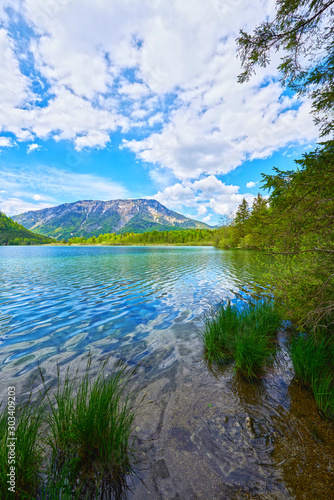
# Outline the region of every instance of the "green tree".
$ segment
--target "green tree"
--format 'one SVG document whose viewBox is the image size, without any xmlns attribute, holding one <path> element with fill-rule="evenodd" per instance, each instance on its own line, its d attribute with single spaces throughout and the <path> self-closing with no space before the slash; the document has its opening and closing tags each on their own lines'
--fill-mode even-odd
<svg viewBox="0 0 334 500">
<path fill-rule="evenodd" d="M 333 0 L 326 1 L 320 0 L 276 0 L 276 17 L 272 20 L 262 22 L 251 35 L 241 30 L 237 40 L 239 56 L 241 60 L 243 71 L 238 78 L 241 83 L 249 79 L 254 72 L 256 66 L 264 67 L 269 63 L 271 51 L 282 51 L 281 63 L 278 67 L 281 73 L 283 84 L 295 90 L 300 94 L 309 94 L 313 102 L 313 111 L 316 122 L 320 123 L 322 135 L 326 135 L 333 130 L 334 122 L 333 110 L 334 102 L 334 31 Z"/>
<path fill-rule="evenodd" d="M 271 190 L 268 225 L 277 255 L 275 266 L 270 276 L 276 295 L 285 304 L 285 309 L 300 326 L 312 328 L 315 332 L 321 327 L 330 328 L 333 323 L 334 302 L 333 297 L 333 281 L 334 275 L 333 260 L 334 246 L 333 242 L 334 216 L 333 196 L 334 188 L 334 142 L 330 140 L 314 151 L 304 155 L 302 159 L 297 161 L 297 170 L 283 171 L 275 169 L 275 175 L 264 175 L 264 188 Z M 334 21 L 333 10 L 334 0 L 276 0 L 276 15 L 273 20 L 266 21 L 257 26 L 252 35 L 241 30 L 237 43 L 243 71 L 238 79 L 241 83 L 249 79 L 257 66 L 265 66 L 269 63 L 271 51 L 281 51 L 282 57 L 279 67 L 282 77 L 282 83 L 301 94 L 309 94 L 312 100 L 312 110 L 323 136 L 333 132 L 334 124 Z"/>
<path fill-rule="evenodd" d="M 292 319 L 296 321 L 300 326 L 313 328 L 324 327 L 328 330 L 333 326 L 334 300 L 334 173 L 334 141 L 329 141 L 312 152 L 304 154 L 302 160 L 296 160 L 298 167 L 297 171 L 282 171 L 275 169 L 275 175 L 263 175 L 265 188 L 271 190 L 270 201 L 271 209 L 269 226 L 275 242 L 274 252 L 278 254 L 271 278 L 277 297 L 283 302 Z"/>
<path fill-rule="evenodd" d="M 271 232 L 268 225 L 269 219 L 268 220 L 269 212 L 268 201 L 259 194 L 258 194 L 253 203 L 251 213 L 247 222 L 247 233 L 249 233 L 251 245 L 260 248 L 266 247 L 270 246 L 271 240 Z"/>
<path fill-rule="evenodd" d="M 246 233 L 246 223 L 250 216 L 249 208 L 249 204 L 244 197 L 240 205 L 238 206 L 234 220 L 235 225 L 237 228 L 239 232 L 241 238 L 244 238 Z"/>
</svg>

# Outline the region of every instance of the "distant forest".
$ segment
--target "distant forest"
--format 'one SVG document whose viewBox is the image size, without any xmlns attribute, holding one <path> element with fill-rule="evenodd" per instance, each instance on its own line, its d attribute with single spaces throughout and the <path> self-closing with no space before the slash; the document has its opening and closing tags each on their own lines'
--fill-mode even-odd
<svg viewBox="0 0 334 500">
<path fill-rule="evenodd" d="M 89 245 L 96 244 L 119 245 L 141 245 L 160 244 L 164 245 L 168 244 L 175 245 L 214 245 L 214 236 L 217 230 L 199 229 L 189 229 L 187 230 L 179 230 L 159 231 L 155 230 L 143 233 L 138 233 L 128 232 L 120 234 L 112 233 L 102 234 L 97 237 L 94 236 L 89 238 L 77 237 L 70 238 L 67 243 L 72 244 L 85 244 Z M 62 243 L 66 243 L 66 241 L 62 239 Z"/>
</svg>

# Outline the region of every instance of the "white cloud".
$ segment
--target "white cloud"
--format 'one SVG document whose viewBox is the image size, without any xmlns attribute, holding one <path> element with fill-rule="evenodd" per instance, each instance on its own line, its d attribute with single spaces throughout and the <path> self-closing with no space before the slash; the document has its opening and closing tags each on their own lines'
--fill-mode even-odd
<svg viewBox="0 0 334 500">
<path fill-rule="evenodd" d="M 4 213 L 9 216 L 16 215 L 32 210 L 39 210 L 44 208 L 48 208 L 54 206 L 54 205 L 47 203 L 39 203 L 37 204 L 28 202 L 16 197 L 10 197 L 3 199 L 0 195 L 0 210 Z"/>
<path fill-rule="evenodd" d="M 206 214 L 207 210 L 206 206 L 204 205 L 200 205 L 198 209 L 197 216 L 202 216 Z"/>
<path fill-rule="evenodd" d="M 103 147 L 109 142 L 110 138 L 108 133 L 100 131 L 95 132 L 91 132 L 85 135 L 80 136 L 75 139 L 75 149 L 79 151 L 84 148 L 99 147 Z"/>
<path fill-rule="evenodd" d="M 210 213 L 209 215 L 203 218 L 202 221 L 203 222 L 208 223 L 210 220 L 212 216 Z"/>
<path fill-rule="evenodd" d="M 226 185 L 215 177 L 215 176 L 211 175 L 200 180 L 193 182 L 192 186 L 195 190 L 199 190 L 204 194 L 212 196 L 214 194 L 229 194 L 236 193 L 240 187 L 231 185 Z"/>
<path fill-rule="evenodd" d="M 143 84 L 137 83 L 129 83 L 128 81 L 124 80 L 123 80 L 120 87 L 119 91 L 121 94 L 125 94 L 129 97 L 135 99 L 148 95 L 150 92 L 147 86 Z"/>
<path fill-rule="evenodd" d="M 29 207 L 54 206 L 56 200 L 60 197 L 70 202 L 81 199 L 99 199 L 106 200 L 118 198 L 126 198 L 130 195 L 121 184 L 93 174 L 81 174 L 68 171 L 58 166 L 51 167 L 44 165 L 34 168 L 35 169 L 12 167 L 8 169 L 4 167 L 0 169 L 1 184 L 5 189 L 7 194 L 0 199 L 6 213 L 16 214 L 23 210 L 22 207 Z M 30 202 L 24 201 L 26 197 L 38 201 L 44 200 L 49 202 L 53 200 L 52 206 L 48 203 L 31 204 Z M 33 194 L 37 186 L 40 194 Z"/>
<path fill-rule="evenodd" d="M 5 108 L 10 109 L 21 106 L 29 96 L 29 90 L 28 88 L 29 82 L 28 78 L 21 73 L 18 61 L 15 56 L 13 43 L 6 29 L 0 27 L 0 51 L 1 55 L 0 78 L 1 111 Z"/>
<path fill-rule="evenodd" d="M 222 215 L 229 215 L 233 210 L 230 203 L 225 203 L 221 201 L 218 201 L 214 199 L 210 199 L 210 207 L 213 211 L 215 214 Z"/>
<path fill-rule="evenodd" d="M 249 181 L 251 182 L 247 182 L 246 187 L 249 188 L 255 187 L 258 182 Z"/>
<path fill-rule="evenodd" d="M 51 134 L 57 132 L 57 139 L 73 139 L 78 150 L 85 147 L 105 146 L 109 139 L 109 132 L 115 131 L 119 125 L 127 129 L 127 120 L 113 112 L 94 108 L 90 102 L 76 95 L 64 88 L 60 88 L 47 107 L 42 109 L 36 116 L 35 120 L 30 125 L 31 129 L 35 135 L 46 139 Z M 28 123 L 32 116 L 27 116 Z"/>
<path fill-rule="evenodd" d="M 159 112 L 149 118 L 148 123 L 150 127 L 151 127 L 157 123 L 159 123 L 163 122 L 163 116 L 162 112 Z"/>
<path fill-rule="evenodd" d="M 140 141 L 132 140 L 126 144 L 142 161 L 170 168 L 178 179 L 195 179 L 202 174 L 226 174 L 243 163 L 247 159 L 266 158 L 278 149 L 292 142 L 302 144 L 317 138 L 317 133 L 310 115 L 310 104 L 302 101 L 298 109 L 286 109 L 286 100 L 280 101 L 281 90 L 278 84 L 270 84 L 270 90 L 261 88 L 256 89 L 247 84 L 239 93 L 229 91 L 228 87 L 233 87 L 233 80 L 228 81 L 225 75 L 221 75 L 221 93 L 226 99 L 222 102 L 212 103 L 207 111 L 202 113 L 207 95 L 212 88 L 208 85 L 202 89 L 202 97 L 198 99 L 189 94 L 189 100 L 175 111 L 171 117 L 169 123 L 165 124 L 161 132 L 155 133 Z M 290 106 L 297 106 L 294 98 L 289 101 Z"/>
<path fill-rule="evenodd" d="M 85 51 L 79 50 L 71 44 L 71 40 L 68 39 L 68 34 L 61 25 L 57 22 L 58 33 L 52 33 L 42 37 L 34 44 L 33 49 L 38 68 L 44 76 L 51 82 L 58 86 L 63 86 L 73 91 L 76 95 L 90 99 L 94 98 L 96 93 L 106 93 L 108 84 L 112 84 L 112 76 L 108 71 L 107 62 L 102 51 L 98 52 L 93 49 Z M 87 76 L 88 71 L 92 77 Z"/>
<path fill-rule="evenodd" d="M 28 52 L 19 54 L 6 28 L 0 28 L 0 48 L 2 56 L 0 72 L 0 121 L 3 131 L 12 132 L 19 141 L 53 138 L 71 140 L 77 149 L 106 147 L 114 131 L 130 132 L 133 127 L 143 128 L 142 138 L 123 142 L 139 159 L 169 171 L 171 176 L 183 182 L 228 173 L 248 159 L 267 158 L 275 151 L 290 144 L 306 144 L 317 139 L 317 131 L 310 116 L 310 103 L 306 100 L 297 101 L 295 97 L 282 97 L 282 89 L 276 79 L 279 54 L 273 54 L 271 67 L 259 69 L 250 82 L 243 85 L 236 84 L 241 62 L 236 59 L 236 38 L 240 28 L 251 30 L 275 11 L 275 0 L 226 0 L 167 2 L 144 0 L 101 0 L 93 3 L 89 0 L 25 0 L 18 2 L 3 0 L 0 13 L 6 20 L 5 5 L 19 10 L 34 33 L 29 46 L 32 71 L 27 78 L 20 70 L 19 59 L 27 57 Z M 45 86 L 46 104 L 40 105 L 40 96 L 32 92 L 37 81 Z M 161 130 L 150 133 L 147 128 L 161 122 Z"/>
<path fill-rule="evenodd" d="M 2 136 L 0 136 L 0 148 L 5 148 L 14 146 L 14 143 L 10 137 Z"/>
<path fill-rule="evenodd" d="M 30 154 L 30 153 L 39 149 L 41 149 L 41 146 L 35 143 L 30 144 L 27 148 L 27 153 Z"/>
<path fill-rule="evenodd" d="M 254 197 L 248 194 L 238 194 L 239 186 L 230 185 L 226 185 L 214 176 L 209 176 L 198 181 L 185 181 L 169 186 L 158 192 L 152 197 L 167 207 L 184 213 L 191 208 L 197 211 L 196 217 L 200 217 L 206 214 L 209 209 L 212 213 L 206 216 L 214 214 L 219 215 L 229 215 L 233 213 L 241 202 L 244 196 L 251 204 Z"/>
</svg>

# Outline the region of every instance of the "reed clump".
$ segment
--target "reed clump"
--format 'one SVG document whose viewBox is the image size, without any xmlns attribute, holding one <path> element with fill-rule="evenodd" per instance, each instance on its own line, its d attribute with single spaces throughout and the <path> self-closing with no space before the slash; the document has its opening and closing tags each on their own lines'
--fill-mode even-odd
<svg viewBox="0 0 334 500">
<path fill-rule="evenodd" d="M 5 500 L 15 498 L 20 499 L 37 498 L 40 481 L 39 471 L 42 467 L 43 453 L 41 430 L 43 411 L 43 407 L 30 401 L 21 406 L 15 406 L 15 428 L 14 435 L 8 421 L 8 405 L 2 406 L 0 416 L 0 498 Z M 15 493 L 9 489 L 11 487 L 9 474 L 11 466 L 15 468 Z M 15 442 L 13 448 L 14 453 L 9 454 L 10 447 L 8 445 Z"/>
<path fill-rule="evenodd" d="M 135 472 L 135 468 L 138 463 L 133 426 L 136 408 L 131 403 L 131 393 L 126 389 L 134 370 L 129 371 L 121 361 L 111 374 L 106 374 L 105 363 L 94 378 L 91 373 L 91 358 L 89 358 L 84 375 L 78 378 L 78 371 L 72 376 L 68 370 L 64 381 L 60 380 L 59 371 L 57 388 L 53 392 L 44 385 L 44 392 L 37 404 L 30 401 L 18 410 L 16 434 L 17 444 L 15 494 L 8 491 L 6 483 L 9 466 L 6 447 L 7 435 L 7 407 L 3 407 L 0 417 L 1 445 L 0 453 L 1 499 L 14 498 L 56 499 L 60 498 L 77 499 L 97 499 L 106 500 L 123 498 L 129 486 L 128 480 Z"/>
<path fill-rule="evenodd" d="M 312 390 L 317 405 L 321 413 L 328 418 L 334 419 L 334 341 L 329 337 L 319 336 L 296 333 L 293 337 L 290 344 L 290 353 L 295 372 L 296 379 L 304 385 Z"/>
<path fill-rule="evenodd" d="M 235 368 L 248 378 L 254 378 L 258 376 L 264 366 L 272 360 L 275 352 L 275 336 L 281 324 L 282 319 L 273 302 L 268 300 L 264 300 L 255 304 L 248 304 L 241 309 L 228 302 L 225 306 L 209 312 L 204 319 L 204 327 L 202 331 L 202 337 L 204 345 L 204 357 L 210 363 L 225 363 L 231 360 L 235 360 Z"/>
</svg>

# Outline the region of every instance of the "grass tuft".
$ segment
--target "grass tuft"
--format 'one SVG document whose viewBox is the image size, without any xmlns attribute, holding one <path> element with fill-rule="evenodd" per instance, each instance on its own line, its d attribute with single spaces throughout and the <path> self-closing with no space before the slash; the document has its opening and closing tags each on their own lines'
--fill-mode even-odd
<svg viewBox="0 0 334 500">
<path fill-rule="evenodd" d="M 266 363 L 272 359 L 275 349 L 273 339 L 281 323 L 281 318 L 272 301 L 266 300 L 253 305 L 248 305 L 240 309 L 228 302 L 226 306 L 210 312 L 204 319 L 204 327 L 202 333 L 202 338 L 204 345 L 204 357 L 210 363 L 224 363 L 235 358 L 235 368 L 248 378 L 255 378 Z"/>
<path fill-rule="evenodd" d="M 122 499 L 129 488 L 128 478 L 135 473 L 135 467 L 138 462 L 135 447 L 135 436 L 132 429 L 136 409 L 132 405 L 127 387 L 134 370 L 128 370 L 123 362 L 119 362 L 113 372 L 106 375 L 105 363 L 94 378 L 91 372 L 91 358 L 89 358 L 84 376 L 78 378 L 78 371 L 72 376 L 68 371 L 62 383 L 58 372 L 58 383 L 55 393 L 46 388 L 41 401 L 33 403 L 30 399 L 24 407 L 17 407 L 16 448 L 16 495 L 8 491 L 7 478 L 9 471 L 9 465 L 7 457 L 8 417 L 7 407 L 3 407 L 0 415 L 0 498 L 6 500 L 10 498 L 50 500 L 62 498 L 71 499 L 99 498 L 101 500 Z"/>
<path fill-rule="evenodd" d="M 311 335 L 301 334 L 296 334 L 293 338 L 290 345 L 290 353 L 295 372 L 295 376 L 301 383 L 312 390 L 319 410 L 328 418 L 334 419 L 334 378 L 333 374 L 334 368 L 334 345 L 332 339 L 323 337 L 319 339 Z"/>
<path fill-rule="evenodd" d="M 7 483 L 9 470 L 12 463 L 8 458 L 8 449 L 7 445 L 11 436 L 8 431 L 8 407 L 4 406 L 0 415 L 0 499 L 11 499 L 15 498 L 26 499 L 37 498 L 37 494 L 40 481 L 40 471 L 43 459 L 43 449 L 41 445 L 41 426 L 43 414 L 43 407 L 31 402 L 30 399 L 27 403 L 21 406 L 16 406 L 15 417 L 16 421 L 15 440 L 15 461 L 13 465 L 15 468 L 15 494 L 8 490 L 9 484 Z"/>
<path fill-rule="evenodd" d="M 63 387 L 59 386 L 54 398 L 55 404 L 52 408 L 53 399 L 49 395 L 49 400 L 52 411 L 48 419 L 50 428 L 49 441 L 52 451 L 52 469 L 55 479 L 63 482 L 63 476 L 67 474 L 69 482 L 74 486 L 73 491 L 74 495 L 95 497 L 99 492 L 100 498 L 122 498 L 123 493 L 127 488 L 127 477 L 135 472 L 133 468 L 136 461 L 136 457 L 132 427 L 134 416 L 134 409 L 129 402 L 129 394 L 125 395 L 125 388 L 133 372 L 127 372 L 124 363 L 119 363 L 114 373 L 107 377 L 102 370 L 92 382 L 89 363 L 86 372 L 79 384 L 68 373 Z"/>
</svg>

